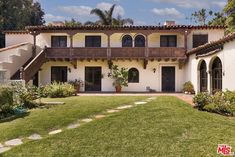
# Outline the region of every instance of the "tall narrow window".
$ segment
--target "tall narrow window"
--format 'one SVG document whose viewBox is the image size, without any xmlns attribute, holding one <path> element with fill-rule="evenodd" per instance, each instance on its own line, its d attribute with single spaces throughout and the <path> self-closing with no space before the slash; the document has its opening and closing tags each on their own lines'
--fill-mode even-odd
<svg viewBox="0 0 235 157">
<path fill-rule="evenodd" d="M 139 81 L 139 71 L 135 68 L 131 68 L 128 72 L 128 82 L 131 83 L 138 83 Z"/>
<path fill-rule="evenodd" d="M 212 87 L 213 91 L 212 92 L 214 93 L 218 91 L 221 91 L 222 89 L 222 64 L 221 60 L 217 57 L 213 62 L 212 67 Z"/>
<path fill-rule="evenodd" d="M 135 38 L 135 47 L 145 47 L 145 37 L 142 35 L 137 35 Z"/>
<path fill-rule="evenodd" d="M 160 38 L 160 47 L 177 47 L 177 36 L 175 35 L 161 35 Z"/>
<path fill-rule="evenodd" d="M 206 92 L 207 90 L 207 71 L 206 62 L 203 60 L 200 65 L 200 92 Z"/>
<path fill-rule="evenodd" d="M 53 81 L 60 82 L 67 82 L 67 67 L 59 66 L 57 67 L 51 67 L 51 82 L 55 82 Z"/>
<path fill-rule="evenodd" d="M 67 47 L 67 36 L 52 36 L 51 39 L 51 47 Z"/>
<path fill-rule="evenodd" d="M 85 39 L 85 47 L 101 47 L 101 36 L 86 36 Z"/>
<path fill-rule="evenodd" d="M 132 47 L 133 46 L 132 41 L 133 43 L 132 37 L 129 35 L 125 35 L 124 37 L 123 35 L 122 42 L 122 47 Z"/>
<path fill-rule="evenodd" d="M 197 47 L 205 44 L 208 43 L 208 34 L 205 34 L 201 35 L 203 34 L 198 35 L 194 34 L 196 35 L 193 35 L 193 48 L 196 48 Z"/>
</svg>

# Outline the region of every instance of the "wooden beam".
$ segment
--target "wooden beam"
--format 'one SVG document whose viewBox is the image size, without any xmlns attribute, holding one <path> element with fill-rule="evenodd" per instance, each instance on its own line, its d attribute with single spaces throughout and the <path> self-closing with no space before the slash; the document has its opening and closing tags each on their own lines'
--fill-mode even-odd
<svg viewBox="0 0 235 157">
<path fill-rule="evenodd" d="M 148 60 L 144 59 L 144 69 L 146 69 L 147 68 Z"/>
<path fill-rule="evenodd" d="M 111 69 L 113 65 L 113 64 L 112 60 L 108 60 L 108 65 L 109 69 Z"/>
</svg>

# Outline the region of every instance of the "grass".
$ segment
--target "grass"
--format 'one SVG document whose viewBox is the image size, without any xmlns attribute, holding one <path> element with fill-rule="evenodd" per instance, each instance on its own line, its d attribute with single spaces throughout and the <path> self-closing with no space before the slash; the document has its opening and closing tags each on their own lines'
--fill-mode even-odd
<svg viewBox="0 0 235 157">
<path fill-rule="evenodd" d="M 91 122 L 73 130 L 68 130 L 60 134 L 46 138 L 40 141 L 32 141 L 15 148 L 10 151 L 2 155 L 6 157 L 11 156 L 46 156 L 55 156 L 59 157 L 66 156 L 82 156 L 86 157 L 97 156 L 127 157 L 132 156 L 138 157 L 149 156 L 186 156 L 184 157 L 216 156 L 217 145 L 225 143 L 235 147 L 235 120 L 230 118 L 211 113 L 203 112 L 194 109 L 189 105 L 174 97 L 158 97 L 155 101 L 151 102 L 146 105 L 140 106 L 117 113 L 116 113 L 109 117 Z"/>
<path fill-rule="evenodd" d="M 87 118 L 87 117 L 101 112 L 107 109 L 113 108 L 119 106 L 123 104 L 127 104 L 135 101 L 143 99 L 143 97 L 115 97 L 115 99 L 112 97 L 68 97 L 70 98 L 56 99 L 44 99 L 44 101 L 61 102 L 65 102 L 65 105 L 61 105 L 53 106 L 47 109 L 46 108 L 42 109 L 35 109 L 30 111 L 29 114 L 24 115 L 20 118 L 15 119 L 11 121 L 5 122 L 4 121 L 0 122 L 0 143 L 10 139 L 17 138 L 22 137 L 20 136 L 26 137 L 34 133 L 38 133 L 43 135 L 48 133 L 51 130 L 60 128 L 65 127 L 71 123 L 72 123 L 78 119 L 83 118 Z"/>
</svg>

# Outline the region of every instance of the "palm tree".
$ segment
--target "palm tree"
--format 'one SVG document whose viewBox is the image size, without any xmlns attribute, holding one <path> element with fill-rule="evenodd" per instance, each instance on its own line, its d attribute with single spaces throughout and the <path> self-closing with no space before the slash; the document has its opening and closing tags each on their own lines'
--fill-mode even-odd
<svg viewBox="0 0 235 157">
<path fill-rule="evenodd" d="M 113 18 L 113 25 L 118 26 L 129 25 L 127 24 L 132 25 L 134 24 L 134 21 L 132 19 L 128 18 L 123 19 L 119 14 L 117 17 L 118 18 Z"/>
<path fill-rule="evenodd" d="M 116 6 L 114 3 L 108 11 L 106 10 L 104 11 L 100 9 L 96 8 L 92 10 L 91 9 L 91 14 L 94 14 L 98 16 L 99 18 L 99 20 L 95 22 L 93 22 L 89 21 L 84 24 L 85 25 L 105 25 L 114 26 L 112 25 L 118 26 L 122 26 L 128 24 L 132 24 L 133 26 L 133 22 L 134 23 L 132 19 L 128 18 L 122 19 L 123 18 L 119 15 L 118 14 L 117 18 L 113 18 L 113 13 Z"/>
<path fill-rule="evenodd" d="M 94 14 L 98 16 L 102 25 L 112 25 L 113 21 L 113 17 L 111 16 L 113 16 L 113 12 L 115 8 L 116 5 L 114 3 L 108 11 L 104 10 L 106 11 L 104 11 L 100 9 L 96 8 L 91 10 L 91 14 Z"/>
</svg>

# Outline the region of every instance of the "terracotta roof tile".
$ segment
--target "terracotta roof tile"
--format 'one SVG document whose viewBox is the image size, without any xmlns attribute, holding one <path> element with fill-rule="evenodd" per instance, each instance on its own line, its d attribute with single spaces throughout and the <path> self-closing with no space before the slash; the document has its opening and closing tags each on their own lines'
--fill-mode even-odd
<svg viewBox="0 0 235 157">
<path fill-rule="evenodd" d="M 28 34 L 29 32 L 25 30 L 5 30 L 7 31 L 3 31 L 3 33 L 8 34 Z"/>
</svg>

